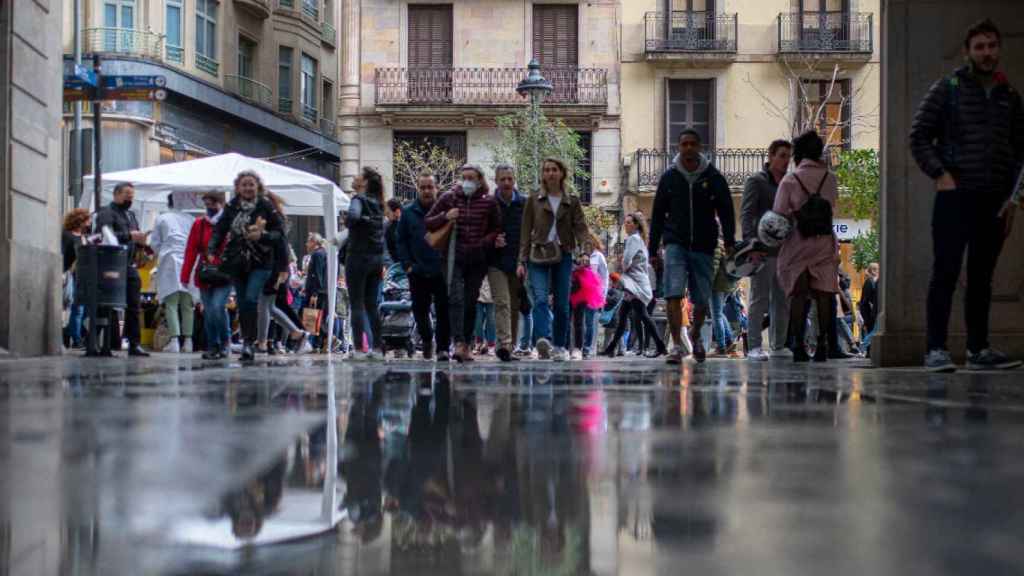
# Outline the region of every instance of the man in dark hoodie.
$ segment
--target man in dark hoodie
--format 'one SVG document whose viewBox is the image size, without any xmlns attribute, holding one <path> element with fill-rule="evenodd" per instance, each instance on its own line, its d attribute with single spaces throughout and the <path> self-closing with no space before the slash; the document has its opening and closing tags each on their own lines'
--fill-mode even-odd
<svg viewBox="0 0 1024 576">
<path fill-rule="evenodd" d="M 747 358 L 753 361 L 767 361 L 771 355 L 785 355 L 788 351 L 786 345 L 789 311 L 788 300 L 776 274 L 778 248 L 765 252 L 765 266 L 751 278 L 749 313 L 749 350 Z M 776 140 L 769 146 L 769 158 L 763 169 L 746 180 L 742 199 L 741 212 L 742 238 L 747 241 L 757 241 L 759 223 L 763 215 L 772 209 L 780 180 L 787 172 L 792 153 L 792 144 L 786 140 Z M 763 348 L 762 322 L 766 313 L 770 319 L 771 331 L 769 343 L 771 352 Z"/>
<path fill-rule="evenodd" d="M 488 275 L 489 284 L 495 305 L 496 325 L 499 344 L 496 354 L 501 361 L 506 362 L 519 360 L 512 355 L 513 345 L 517 338 L 520 301 L 519 294 L 522 287 L 522 283 L 516 273 L 520 243 L 520 235 L 526 198 L 518 191 L 513 167 L 507 164 L 498 164 L 495 168 L 495 180 L 497 187 L 494 195 L 500 209 L 503 229 L 495 240 L 495 248 L 491 253 Z"/>
<path fill-rule="evenodd" d="M 663 288 L 674 347 L 668 358 L 668 364 L 680 364 L 683 358 L 681 333 L 683 317 L 682 299 L 688 290 L 693 309 L 691 336 L 694 357 L 697 362 L 705 361 L 706 352 L 700 337 L 701 329 L 709 311 L 714 265 L 714 255 L 719 236 L 719 220 L 727 254 L 731 256 L 735 243 L 735 215 L 728 183 L 718 170 L 701 154 L 702 144 L 700 134 L 688 128 L 680 134 L 677 154 L 672 165 L 661 177 L 654 200 L 649 249 L 654 262 L 660 259 L 659 250 L 663 241 L 665 250 L 664 259 Z"/>
<path fill-rule="evenodd" d="M 1009 369 L 1021 366 L 1020 362 L 991 347 L 988 339 L 993 275 L 1005 239 L 1009 232 L 1015 207 L 1008 203 L 1024 156 L 1024 109 L 1020 95 L 999 69 L 1001 34 L 993 22 L 986 20 L 971 27 L 965 35 L 964 46 L 967 65 L 934 83 L 917 110 L 910 132 L 910 148 L 921 170 L 935 181 L 936 194 L 932 220 L 934 263 L 927 298 L 927 349 L 924 363 L 927 371 L 950 372 L 956 369 L 947 347 L 948 326 L 954 293 L 960 276 L 965 251 L 967 255 L 966 321 L 968 369 Z"/>
</svg>

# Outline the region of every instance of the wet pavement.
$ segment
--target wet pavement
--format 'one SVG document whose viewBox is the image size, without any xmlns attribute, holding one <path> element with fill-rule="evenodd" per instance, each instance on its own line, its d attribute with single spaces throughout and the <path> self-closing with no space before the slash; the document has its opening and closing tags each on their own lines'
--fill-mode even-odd
<svg viewBox="0 0 1024 576">
<path fill-rule="evenodd" d="M 1021 574 L 1024 561 L 1024 373 L 932 375 L 913 370 L 874 370 L 855 364 L 819 366 L 720 360 L 673 369 L 653 361 L 530 362 L 443 367 L 412 361 L 356 365 L 314 357 L 264 360 L 249 368 L 164 356 L 143 361 L 55 359 L 0 362 L 0 575 L 219 574 L 472 574 L 565 575 Z"/>
</svg>

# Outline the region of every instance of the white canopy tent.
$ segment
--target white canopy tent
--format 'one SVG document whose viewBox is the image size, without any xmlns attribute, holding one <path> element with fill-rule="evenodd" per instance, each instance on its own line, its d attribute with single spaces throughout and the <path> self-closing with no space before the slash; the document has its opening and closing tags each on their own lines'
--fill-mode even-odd
<svg viewBox="0 0 1024 576">
<path fill-rule="evenodd" d="M 330 285 L 337 285 L 337 249 L 334 241 L 337 236 L 337 219 L 340 212 L 348 209 L 349 198 L 337 185 L 325 178 L 293 168 L 235 153 L 228 153 L 200 159 L 103 174 L 101 202 L 105 205 L 112 200 L 114 187 L 119 183 L 130 182 L 135 190 L 134 210 L 139 214 L 143 229 L 150 227 L 157 213 L 167 210 L 167 195 L 174 194 L 176 207 L 201 209 L 200 194 L 212 190 L 224 191 L 230 196 L 234 188 L 234 181 L 238 173 L 248 170 L 257 172 L 267 189 L 284 199 L 287 214 L 291 216 L 323 216 L 328 242 L 328 272 Z M 92 175 L 84 177 L 81 206 L 94 212 L 94 180 Z M 329 338 L 333 336 L 336 291 L 330 289 L 328 313 Z M 193 206 L 185 205 L 179 198 L 194 200 Z"/>
</svg>

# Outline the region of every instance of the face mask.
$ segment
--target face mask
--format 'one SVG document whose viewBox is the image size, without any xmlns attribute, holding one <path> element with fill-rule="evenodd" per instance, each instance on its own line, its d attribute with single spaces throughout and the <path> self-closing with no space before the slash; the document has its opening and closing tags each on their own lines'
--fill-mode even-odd
<svg viewBox="0 0 1024 576">
<path fill-rule="evenodd" d="M 206 213 L 208 217 L 212 218 L 218 214 L 216 213 L 220 213 L 218 208 L 213 208 L 207 207 L 206 209 Z"/>
<path fill-rule="evenodd" d="M 473 194 L 477 189 L 477 183 L 473 181 L 464 180 L 461 182 L 461 186 L 465 195 L 469 196 Z"/>
</svg>

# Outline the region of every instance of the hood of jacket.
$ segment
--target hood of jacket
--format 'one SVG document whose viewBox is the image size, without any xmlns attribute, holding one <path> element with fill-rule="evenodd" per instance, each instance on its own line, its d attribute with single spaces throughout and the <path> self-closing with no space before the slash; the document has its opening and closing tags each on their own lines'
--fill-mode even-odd
<svg viewBox="0 0 1024 576">
<path fill-rule="evenodd" d="M 707 170 L 710 165 L 709 161 L 703 154 L 699 154 L 700 162 L 697 170 L 693 172 L 688 171 L 683 164 L 681 155 L 677 153 L 673 159 L 673 167 L 683 175 L 691 185 Z"/>
</svg>

